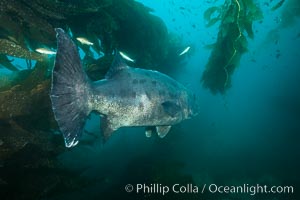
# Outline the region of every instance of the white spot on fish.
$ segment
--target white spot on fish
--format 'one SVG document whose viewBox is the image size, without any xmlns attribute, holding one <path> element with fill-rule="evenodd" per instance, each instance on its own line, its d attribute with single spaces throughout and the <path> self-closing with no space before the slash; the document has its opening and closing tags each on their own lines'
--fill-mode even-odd
<svg viewBox="0 0 300 200">
<path fill-rule="evenodd" d="M 87 39 L 83 37 L 77 37 L 76 40 L 83 44 L 91 46 L 91 45 L 95 45 Z"/>
</svg>

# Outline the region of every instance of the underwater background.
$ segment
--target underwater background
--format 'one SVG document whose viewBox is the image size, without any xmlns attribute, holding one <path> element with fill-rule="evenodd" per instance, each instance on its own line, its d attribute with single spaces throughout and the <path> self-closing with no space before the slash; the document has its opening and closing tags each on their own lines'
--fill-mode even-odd
<svg viewBox="0 0 300 200">
<path fill-rule="evenodd" d="M 262 1 L 248 0 L 207 0 L 203 1 L 155 0 L 91 0 L 79 1 L 1 0 L 0 5 L 0 188 L 0 199 L 183 199 L 268 199 L 272 200 L 299 199 L 300 175 L 300 32 L 300 3 L 296 0 L 266 0 Z M 112 52 L 117 47 L 137 62 L 127 62 L 131 66 L 161 71 L 176 79 L 198 95 L 201 112 L 195 117 L 174 126 L 165 138 L 161 139 L 156 136 L 146 138 L 143 127 L 120 128 L 104 145 L 101 138 L 99 116 L 92 114 L 88 120 L 82 140 L 75 148 L 66 148 L 52 113 L 49 96 L 52 69 L 55 56 L 36 51 L 42 48 L 54 53 L 56 48 L 54 27 L 61 27 L 68 31 L 80 49 L 80 53 L 85 70 L 93 81 L 103 78 L 113 58 Z M 200 192 L 204 184 L 213 184 L 225 186 L 242 185 L 293 186 L 293 194 L 245 194 Z M 184 186 L 191 184 L 200 188 L 198 193 L 165 194 L 125 192 L 126 184 L 159 184 L 171 186 L 177 183 Z M 94 44 L 91 46 L 78 42 L 77 37 L 83 37 Z"/>
</svg>

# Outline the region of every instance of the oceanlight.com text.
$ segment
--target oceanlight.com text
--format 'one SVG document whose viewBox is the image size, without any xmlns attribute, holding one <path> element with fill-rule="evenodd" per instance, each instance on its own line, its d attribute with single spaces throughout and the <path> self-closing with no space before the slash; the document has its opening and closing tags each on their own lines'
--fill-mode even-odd
<svg viewBox="0 0 300 200">
<path fill-rule="evenodd" d="M 247 194 L 252 196 L 259 194 L 294 194 L 294 186 L 272 186 L 256 184 L 256 185 L 245 184 L 239 185 L 226 185 L 208 184 L 198 185 L 190 184 L 186 184 L 182 185 L 177 183 L 172 185 L 165 185 L 157 183 L 149 184 L 142 183 L 144 184 L 134 184 L 136 185 L 128 184 L 125 187 L 125 191 L 129 193 L 144 194 L 158 194 L 165 195 L 169 193 L 192 194 L 202 194 L 206 193 L 217 194 Z"/>
<path fill-rule="evenodd" d="M 218 185 L 214 184 L 210 184 L 209 186 L 208 184 L 208 190 L 210 193 L 231 194 L 248 194 L 254 196 L 252 195 L 261 194 L 293 194 L 294 192 L 294 187 L 292 186 L 272 186 L 262 185 L 258 184 L 254 185 L 245 184 L 237 186 L 232 186 L 234 185 L 228 186 Z"/>
</svg>

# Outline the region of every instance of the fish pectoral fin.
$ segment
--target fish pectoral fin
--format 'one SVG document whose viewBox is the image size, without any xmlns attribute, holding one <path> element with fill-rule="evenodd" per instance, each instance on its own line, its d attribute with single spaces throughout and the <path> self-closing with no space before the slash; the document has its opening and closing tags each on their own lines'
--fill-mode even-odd
<svg viewBox="0 0 300 200">
<path fill-rule="evenodd" d="M 150 138 L 152 135 L 154 127 L 149 127 L 151 126 L 145 128 L 145 133 L 146 137 Z"/>
<path fill-rule="evenodd" d="M 116 129 L 115 127 L 114 129 L 112 125 L 106 116 L 100 118 L 101 133 L 103 138 L 103 142 L 105 142 L 109 139 L 112 134 Z"/>
<path fill-rule="evenodd" d="M 171 128 L 171 126 L 156 126 L 156 130 L 158 135 L 160 138 L 164 138 L 170 130 Z"/>
<path fill-rule="evenodd" d="M 179 113 L 181 112 L 181 107 L 174 102 L 170 101 L 165 101 L 167 102 L 164 102 L 161 104 L 165 112 L 166 113 L 172 117 L 174 117 Z"/>
</svg>

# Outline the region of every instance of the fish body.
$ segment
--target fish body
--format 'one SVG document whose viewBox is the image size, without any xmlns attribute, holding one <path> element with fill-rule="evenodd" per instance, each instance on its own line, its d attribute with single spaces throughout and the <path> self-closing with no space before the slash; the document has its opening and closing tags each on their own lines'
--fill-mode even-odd
<svg viewBox="0 0 300 200">
<path fill-rule="evenodd" d="M 189 117 L 189 113 L 188 100 L 189 96 L 184 87 L 173 79 L 156 71 L 127 67 L 116 74 L 113 79 L 109 78 L 95 82 L 92 86 L 92 92 L 89 99 L 90 110 L 95 110 L 104 115 L 107 116 L 113 130 L 126 126 L 158 126 L 173 125 Z"/>
<path fill-rule="evenodd" d="M 62 29 L 56 29 L 58 44 L 58 49 L 52 77 L 52 84 L 50 97 L 54 114 L 65 140 L 65 146 L 70 147 L 75 146 L 78 142 L 83 130 L 86 117 L 93 111 L 101 114 L 101 130 L 104 140 L 107 140 L 114 131 L 122 127 L 142 126 L 146 127 L 146 136 L 150 137 L 154 127 L 160 137 L 164 137 L 169 131 L 172 125 L 176 124 L 197 114 L 198 108 L 196 101 L 195 96 L 182 85 L 173 79 L 166 75 L 156 71 L 134 68 L 128 66 L 117 51 L 114 60 L 109 70 L 106 75 L 105 79 L 94 82 L 90 81 L 84 72 L 81 65 L 77 49 L 75 45 Z"/>
</svg>

